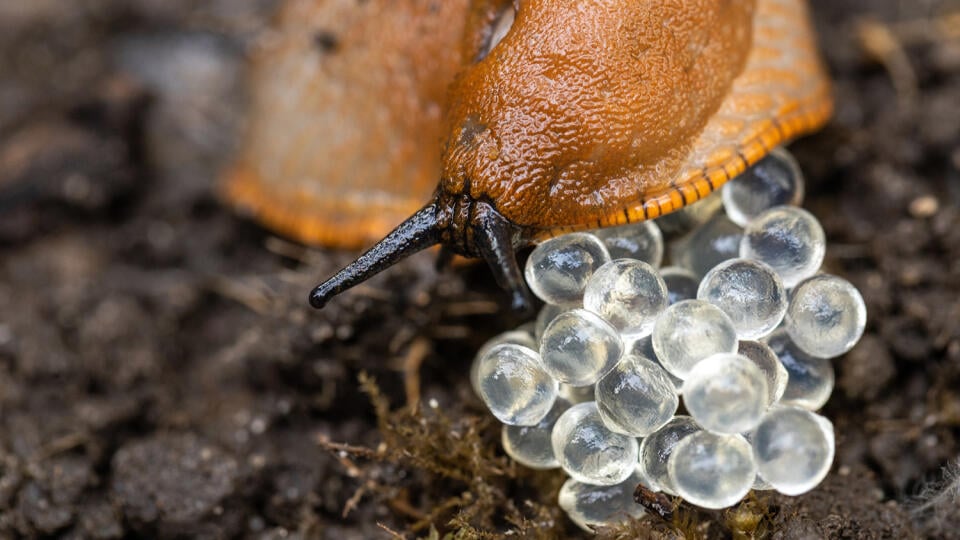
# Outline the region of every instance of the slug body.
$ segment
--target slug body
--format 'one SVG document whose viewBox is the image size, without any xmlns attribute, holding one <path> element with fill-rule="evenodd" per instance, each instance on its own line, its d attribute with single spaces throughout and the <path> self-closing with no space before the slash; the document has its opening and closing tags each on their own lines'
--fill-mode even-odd
<svg viewBox="0 0 960 540">
<path fill-rule="evenodd" d="M 252 56 L 249 86 L 251 90 L 246 136 L 237 159 L 226 173 L 222 187 L 223 195 L 235 206 L 280 233 L 308 244 L 354 249 L 369 246 L 422 206 L 434 192 L 440 172 L 440 143 L 444 136 L 441 120 L 447 101 L 449 83 L 462 67 L 461 46 L 470 0 L 368 0 L 286 0 Z"/>
<path fill-rule="evenodd" d="M 463 71 L 451 87 L 452 105 L 445 119 L 446 142 L 440 191 L 451 196 L 487 201 L 528 236 L 546 229 L 587 226 L 612 210 L 633 207 L 644 195 L 663 189 L 677 174 L 694 141 L 729 92 L 733 81 L 743 70 L 752 43 L 753 0 L 598 1 L 559 2 L 551 0 L 523 0 L 509 33 L 481 61 Z"/>
<path fill-rule="evenodd" d="M 320 308 L 331 298 L 412 253 L 438 243 L 455 253 L 486 258 L 501 285 L 512 291 L 514 308 L 523 309 L 531 303 L 513 252 L 517 248 L 562 232 L 616 225 L 658 217 L 702 198 L 783 142 L 821 126 L 833 110 L 828 79 L 817 56 L 812 30 L 803 0 L 582 0 L 574 2 L 547 0 L 479 0 L 469 6 L 461 44 L 462 68 L 452 81 L 443 118 L 440 180 L 433 199 L 376 245 L 310 293 L 311 304 Z"/>
</svg>

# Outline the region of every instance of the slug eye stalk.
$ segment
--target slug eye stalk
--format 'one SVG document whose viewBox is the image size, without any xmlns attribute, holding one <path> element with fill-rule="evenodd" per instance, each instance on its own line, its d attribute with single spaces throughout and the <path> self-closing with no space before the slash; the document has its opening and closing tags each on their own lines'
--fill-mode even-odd
<svg viewBox="0 0 960 540">
<path fill-rule="evenodd" d="M 442 242 L 447 249 L 468 256 L 481 256 L 486 260 L 500 286 L 510 291 L 512 310 L 526 314 L 533 313 L 533 303 L 531 295 L 525 284 L 514 251 L 517 240 L 517 228 L 486 202 L 470 203 L 473 207 L 466 223 L 450 222 L 438 202 L 434 201 L 419 210 L 353 262 L 313 289 L 309 296 L 310 305 L 318 309 L 324 307 L 333 297 L 381 272 L 408 256 Z"/>
<path fill-rule="evenodd" d="M 513 231 L 516 227 L 491 206 L 485 203 L 477 203 L 475 222 L 472 224 L 474 231 L 473 237 L 476 241 L 476 247 L 489 266 L 498 284 L 511 293 L 511 307 L 515 312 L 529 315 L 533 313 L 533 303 L 530 291 L 526 286 L 514 252 L 515 244 Z"/>
<path fill-rule="evenodd" d="M 440 239 L 440 231 L 437 225 L 437 203 L 429 203 L 406 220 L 352 263 L 318 286 L 309 294 L 310 305 L 318 309 L 323 308 L 331 298 L 383 271 L 406 257 L 438 243 Z"/>
</svg>

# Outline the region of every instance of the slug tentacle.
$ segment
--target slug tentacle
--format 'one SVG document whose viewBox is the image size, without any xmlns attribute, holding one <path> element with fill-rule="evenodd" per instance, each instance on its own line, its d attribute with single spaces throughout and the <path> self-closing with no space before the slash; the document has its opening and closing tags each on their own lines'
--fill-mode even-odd
<svg viewBox="0 0 960 540">
<path fill-rule="evenodd" d="M 515 311 L 530 314 L 533 310 L 532 296 L 526 286 L 514 252 L 521 242 L 521 230 L 486 202 L 477 202 L 466 196 L 439 198 L 422 208 L 348 266 L 318 286 L 310 293 L 309 300 L 313 308 L 321 309 L 333 297 L 384 270 L 406 257 L 441 242 L 442 248 L 438 262 L 442 264 L 456 253 L 468 256 L 480 256 L 488 263 L 498 284 L 511 292 L 511 306 Z"/>
<path fill-rule="evenodd" d="M 408 256 L 440 242 L 440 231 L 437 221 L 437 204 L 432 202 L 421 209 L 401 224 L 352 263 L 318 286 L 310 293 L 309 300 L 311 306 L 318 309 L 324 307 L 331 298 L 377 274 Z"/>
<path fill-rule="evenodd" d="M 533 304 L 531 294 L 525 284 L 515 254 L 518 235 L 518 228 L 487 203 L 480 202 L 476 204 L 473 222 L 473 238 L 476 248 L 489 265 L 498 284 L 511 293 L 511 306 L 514 311 L 531 315 L 533 311 Z"/>
</svg>

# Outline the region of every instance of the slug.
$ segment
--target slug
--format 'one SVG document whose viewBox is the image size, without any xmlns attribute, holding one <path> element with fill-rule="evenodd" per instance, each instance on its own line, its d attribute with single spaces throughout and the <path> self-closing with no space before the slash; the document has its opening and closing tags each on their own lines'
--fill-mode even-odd
<svg viewBox="0 0 960 540">
<path fill-rule="evenodd" d="M 500 285 L 509 290 L 514 309 L 527 309 L 532 304 L 513 251 L 524 246 L 564 232 L 618 225 L 655 218 L 701 199 L 763 157 L 776 146 L 821 127 L 833 113 L 829 81 L 819 57 L 804 0 L 476 0 L 469 2 L 410 2 L 403 6 L 421 5 L 448 10 L 449 22 L 438 26 L 451 35 L 418 36 L 437 56 L 429 76 L 444 76 L 448 86 L 437 122 L 419 116 L 430 137 L 439 125 L 439 184 L 421 207 L 356 260 L 310 292 L 310 304 L 320 309 L 333 297 L 409 255 L 433 245 L 464 256 L 485 258 Z M 305 112 L 300 122 L 311 125 L 317 137 L 338 139 L 337 127 Z M 304 186 L 306 190 L 334 197 L 327 188 Z M 353 202 L 333 199 L 327 205 L 350 206 Z M 393 185 L 404 186 L 405 176 L 392 179 Z M 444 56 L 456 48 L 459 58 Z M 459 47 L 449 42 L 458 33 Z"/>
</svg>

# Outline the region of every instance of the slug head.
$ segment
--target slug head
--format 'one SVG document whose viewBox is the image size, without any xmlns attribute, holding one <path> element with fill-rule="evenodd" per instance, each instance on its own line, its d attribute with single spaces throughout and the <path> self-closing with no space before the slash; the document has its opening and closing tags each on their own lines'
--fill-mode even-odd
<svg viewBox="0 0 960 540">
<path fill-rule="evenodd" d="M 452 196 L 441 191 L 432 202 L 423 207 L 352 263 L 318 286 L 310 293 L 309 302 L 315 308 L 323 308 L 331 298 L 377 274 L 408 256 L 436 244 L 442 244 L 444 249 L 466 256 L 485 258 L 499 285 L 511 292 L 511 307 L 518 312 L 531 313 L 533 305 L 530 293 L 525 285 L 514 252 L 521 243 L 520 229 L 502 216 L 490 202 L 476 201 L 465 195 Z"/>
<path fill-rule="evenodd" d="M 665 0 L 661 2 L 614 1 L 577 3 L 542 0 L 482 0 L 473 5 L 464 43 L 468 62 L 451 84 L 443 131 L 448 134 L 443 146 L 441 181 L 435 198 L 353 263 L 312 291 L 311 304 L 319 308 L 336 294 L 363 281 L 410 254 L 439 243 L 455 253 L 486 258 L 500 284 L 511 291 L 514 308 L 527 309 L 531 303 L 513 252 L 522 242 L 548 230 L 598 227 L 602 216 L 636 205 L 645 195 L 669 190 L 696 138 L 741 72 L 750 49 L 754 0 Z"/>
</svg>

